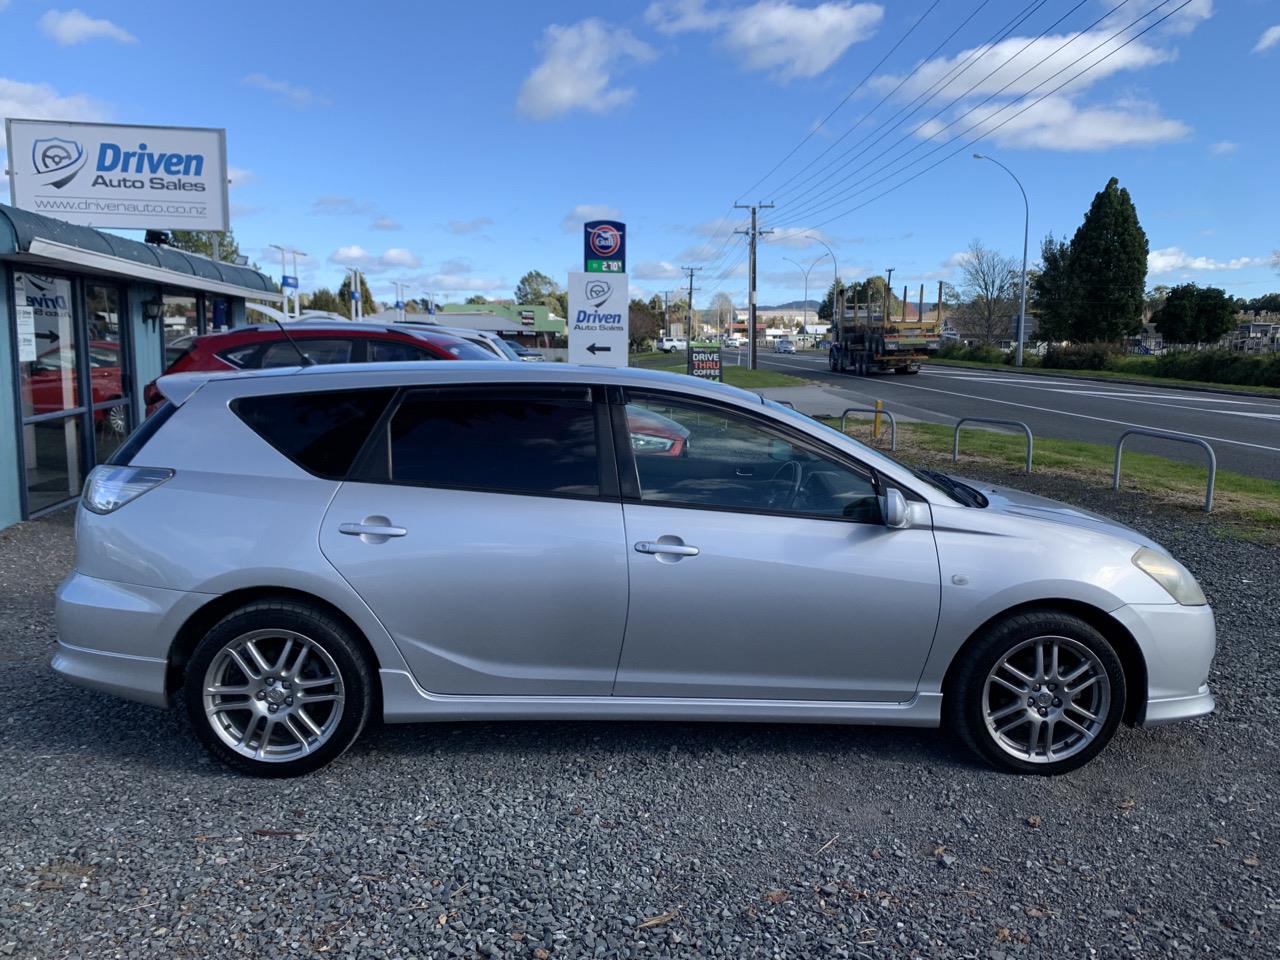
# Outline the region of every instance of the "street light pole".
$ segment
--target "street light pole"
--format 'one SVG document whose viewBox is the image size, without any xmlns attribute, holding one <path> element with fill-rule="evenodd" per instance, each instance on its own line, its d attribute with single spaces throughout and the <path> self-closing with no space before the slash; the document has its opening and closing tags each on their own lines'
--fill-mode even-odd
<svg viewBox="0 0 1280 960">
<path fill-rule="evenodd" d="M 797 266 L 801 271 L 804 277 L 804 287 L 803 318 L 802 325 L 808 333 L 807 318 L 808 288 L 809 284 L 809 272 L 828 254 L 824 254 L 813 261 L 808 268 L 803 267 L 800 263 L 791 258 L 782 258 L 785 262 L 790 262 Z"/>
<path fill-rule="evenodd" d="M 1029 203 L 1026 192 L 1019 178 L 1003 163 L 990 156 L 974 153 L 973 159 L 988 160 L 998 165 L 1008 173 L 1018 186 L 1024 201 L 1024 240 L 1020 292 L 1020 304 L 1016 332 L 1015 365 L 1021 367 L 1023 363 L 1023 346 L 1025 335 L 1025 320 L 1029 223 Z"/>
<path fill-rule="evenodd" d="M 828 244 L 812 234 L 806 234 L 803 238 L 812 240 L 823 246 L 831 257 L 833 262 L 832 311 L 832 322 L 839 334 L 839 320 L 842 320 L 843 310 L 843 296 L 839 295 L 838 264 L 835 254 Z M 837 297 L 839 297 L 840 307 L 839 313 L 837 313 Z"/>
</svg>

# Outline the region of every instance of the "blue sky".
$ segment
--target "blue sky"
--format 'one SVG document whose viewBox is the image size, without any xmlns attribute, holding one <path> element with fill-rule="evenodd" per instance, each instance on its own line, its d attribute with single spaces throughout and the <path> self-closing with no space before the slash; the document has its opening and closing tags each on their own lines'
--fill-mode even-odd
<svg viewBox="0 0 1280 960">
<path fill-rule="evenodd" d="M 1024 213 L 1015 184 L 995 165 L 970 159 L 974 149 L 996 156 L 1020 176 L 1030 197 L 1032 249 L 1047 232 L 1071 235 L 1096 191 L 1113 175 L 1132 193 L 1152 249 L 1148 286 L 1194 279 L 1248 298 L 1280 287 L 1270 256 L 1279 245 L 1277 90 L 1280 86 L 1280 4 L 1270 0 L 1047 0 L 884 0 L 873 2 L 793 0 L 660 0 L 654 3 L 240 3 L 190 5 L 86 0 L 78 7 L 25 0 L 0 0 L 0 116 L 226 127 L 232 173 L 233 226 L 244 250 L 278 274 L 270 242 L 306 250 L 303 287 L 338 284 L 345 265 L 362 266 L 376 295 L 390 300 L 393 279 L 453 300 L 475 292 L 508 297 L 521 274 L 536 267 L 561 281 L 581 264 L 581 220 L 612 215 L 628 222 L 628 263 L 633 294 L 679 288 L 681 265 L 700 266 L 698 303 L 721 289 L 743 304 L 746 282 L 734 200 L 778 202 L 761 220 L 777 230 L 760 249 L 760 301 L 800 299 L 803 279 L 787 257 L 808 265 L 824 251 L 805 235 L 820 235 L 834 250 L 847 277 L 895 268 L 894 286 L 959 279 L 958 259 L 973 238 L 1018 257 Z M 813 269 L 810 295 L 820 296 L 831 276 L 829 258 Z M 959 154 L 882 197 L 882 192 L 956 149 Z"/>
</svg>

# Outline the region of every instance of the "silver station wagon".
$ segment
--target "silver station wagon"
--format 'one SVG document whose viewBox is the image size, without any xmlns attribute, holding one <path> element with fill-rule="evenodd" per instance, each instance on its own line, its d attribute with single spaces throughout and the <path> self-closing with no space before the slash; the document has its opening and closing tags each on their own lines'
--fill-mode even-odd
<svg viewBox="0 0 1280 960">
<path fill-rule="evenodd" d="M 1207 679 L 1215 645 L 1214 617 L 1192 575 L 1153 541 L 1101 517 L 1044 499 L 906 467 L 809 418 L 744 391 L 674 375 L 559 365 L 460 363 L 321 366 L 234 374 L 179 374 L 159 380 L 166 402 L 87 482 L 78 514 L 76 567 L 58 590 L 56 671 L 75 682 L 152 705 L 182 705 L 209 751 L 238 770 L 279 777 L 317 769 L 348 749 L 376 710 L 388 722 L 481 719 L 652 719 L 944 725 L 993 765 L 1021 773 L 1063 773 L 1101 751 L 1121 722 L 1152 726 L 1212 711 Z"/>
</svg>

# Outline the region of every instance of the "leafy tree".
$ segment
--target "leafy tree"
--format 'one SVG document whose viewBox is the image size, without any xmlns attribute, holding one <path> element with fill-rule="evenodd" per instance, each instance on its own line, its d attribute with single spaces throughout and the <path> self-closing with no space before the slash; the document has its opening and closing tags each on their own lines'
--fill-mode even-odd
<svg viewBox="0 0 1280 960">
<path fill-rule="evenodd" d="M 651 311 L 658 315 L 662 315 L 664 308 L 664 302 L 662 296 L 658 294 L 654 294 L 647 303 Z"/>
<path fill-rule="evenodd" d="M 1172 287 L 1163 304 L 1153 317 L 1153 321 L 1166 341 L 1176 343 L 1214 343 L 1235 326 L 1235 304 L 1222 289 L 1214 287 L 1199 287 L 1193 282 Z"/>
<path fill-rule="evenodd" d="M 549 294 L 543 297 L 541 301 L 549 310 L 553 314 L 563 318 L 567 318 L 569 309 L 568 302 L 568 292 L 557 288 L 555 292 Z"/>
<path fill-rule="evenodd" d="M 1019 276 L 1018 265 L 1013 259 L 985 247 L 980 240 L 975 239 L 970 243 L 967 256 L 962 266 L 964 289 L 967 302 L 961 311 L 957 327 L 963 333 L 987 343 L 993 343 L 1010 337 L 1012 330 L 1011 317 L 1016 316 Z"/>
<path fill-rule="evenodd" d="M 731 297 L 723 291 L 718 291 L 712 299 L 709 310 L 709 322 L 722 332 L 728 330 L 735 317 L 735 307 Z"/>
<path fill-rule="evenodd" d="M 662 316 L 660 305 L 656 310 L 652 299 L 648 302 L 638 299 L 631 299 L 629 311 L 629 344 L 633 351 L 640 350 L 645 342 L 654 340 L 661 334 Z"/>
<path fill-rule="evenodd" d="M 231 262 L 242 253 L 233 232 L 217 233 L 210 231 L 185 231 L 175 230 L 169 232 L 169 241 L 168 245 L 176 249 L 212 258 L 214 249 L 214 241 L 215 235 L 219 240 L 219 253 L 222 261 Z"/>
<path fill-rule="evenodd" d="M 539 271 L 534 270 L 527 273 L 520 280 L 515 290 L 515 299 L 517 304 L 524 305 L 544 304 L 546 298 L 560 292 L 558 284 L 549 277 Z"/>
<path fill-rule="evenodd" d="M 1245 308 L 1254 314 L 1267 313 L 1276 313 L 1280 312 L 1280 293 L 1271 293 L 1249 300 Z"/>
<path fill-rule="evenodd" d="M 1076 338 L 1076 321 L 1079 298 L 1074 285 L 1071 263 L 1071 244 L 1065 240 L 1059 240 L 1049 233 L 1042 242 L 1040 267 L 1029 280 L 1029 297 L 1034 303 L 1038 318 L 1037 339 L 1045 341 L 1068 341 Z"/>
<path fill-rule="evenodd" d="M 843 298 L 849 296 L 843 279 L 836 278 L 828 287 L 826 293 L 818 308 L 817 314 L 819 319 L 829 324 L 833 323 L 833 312 L 832 308 L 833 302 L 838 302 L 837 298 Z"/>
<path fill-rule="evenodd" d="M 483 295 L 475 294 L 468 297 L 465 301 L 465 305 L 486 305 L 489 301 Z"/>
<path fill-rule="evenodd" d="M 303 309 L 315 311 L 339 314 L 346 316 L 350 315 L 349 311 L 339 297 L 326 288 L 319 288 L 308 294 L 304 294 L 302 298 L 303 302 Z"/>
<path fill-rule="evenodd" d="M 351 277 L 349 273 L 344 279 L 338 290 L 337 295 L 340 302 L 340 306 L 337 312 L 348 318 L 353 317 L 353 305 L 351 301 Z M 379 305 L 372 295 L 369 289 L 363 273 L 360 273 L 360 291 L 362 316 L 369 316 L 379 311 Z"/>
<path fill-rule="evenodd" d="M 1148 242 L 1127 189 L 1121 188 L 1113 176 L 1103 190 L 1097 194 L 1070 244 L 1069 271 L 1072 292 L 1078 297 L 1071 325 L 1073 339 L 1084 341 L 1113 341 L 1137 330 L 1142 320 L 1148 251 Z"/>
</svg>

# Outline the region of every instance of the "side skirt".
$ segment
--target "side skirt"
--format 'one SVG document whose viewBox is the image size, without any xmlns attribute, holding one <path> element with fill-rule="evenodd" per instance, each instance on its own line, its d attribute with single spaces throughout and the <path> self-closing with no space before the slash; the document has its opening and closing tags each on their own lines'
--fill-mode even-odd
<svg viewBox="0 0 1280 960">
<path fill-rule="evenodd" d="M 511 719 L 583 720 L 762 721 L 804 723 L 832 723 L 934 727 L 940 725 L 941 693 L 918 693 L 911 701 L 899 703 L 831 701 L 790 701 L 590 696 L 580 697 L 491 696 L 475 697 L 433 694 L 421 688 L 408 672 L 380 669 L 385 723 Z"/>
</svg>

